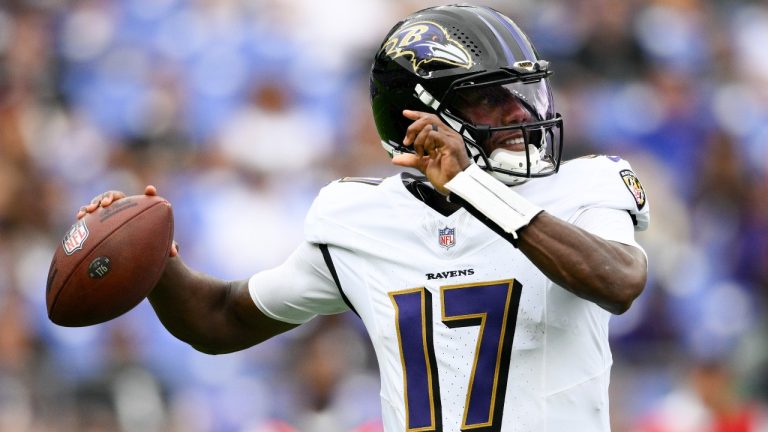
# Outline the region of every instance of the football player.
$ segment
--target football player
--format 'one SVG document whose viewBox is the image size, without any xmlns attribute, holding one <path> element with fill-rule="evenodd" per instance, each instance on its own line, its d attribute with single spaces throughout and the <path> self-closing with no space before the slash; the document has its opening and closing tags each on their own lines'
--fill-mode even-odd
<svg viewBox="0 0 768 432">
<path fill-rule="evenodd" d="M 563 120 L 555 111 L 549 81 L 551 66 L 539 56 L 528 38 L 511 19 L 490 8 L 456 4 L 422 10 L 397 23 L 384 40 L 372 63 L 370 91 L 373 114 L 383 145 L 396 165 L 418 169 L 424 177 L 405 173 L 384 179 L 342 178 L 321 189 L 306 219 L 306 239 L 282 265 L 240 281 L 223 281 L 197 273 L 185 265 L 174 248 L 166 271 L 148 299 L 168 331 L 205 353 L 222 353 L 245 349 L 321 315 L 355 311 L 370 335 L 380 367 L 383 422 L 385 431 L 609 431 L 608 385 L 612 359 L 608 341 L 609 316 L 625 312 L 645 287 L 647 271 L 646 256 L 633 234 L 648 227 L 649 206 L 642 186 L 626 161 L 616 157 L 596 156 L 561 162 Z M 125 196 L 120 192 L 110 192 L 80 211 L 78 217 Z M 144 193 L 157 193 L 151 186 Z"/>
</svg>

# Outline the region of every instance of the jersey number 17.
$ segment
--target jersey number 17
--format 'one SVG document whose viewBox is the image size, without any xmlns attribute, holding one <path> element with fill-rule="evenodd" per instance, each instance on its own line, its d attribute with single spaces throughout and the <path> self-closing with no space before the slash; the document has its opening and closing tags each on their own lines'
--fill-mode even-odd
<svg viewBox="0 0 768 432">
<path fill-rule="evenodd" d="M 449 328 L 479 326 L 473 366 L 470 375 L 461 428 L 462 431 L 496 431 L 500 429 L 513 339 L 522 286 L 514 279 L 466 285 L 440 287 L 441 322 Z M 417 288 L 389 293 L 395 309 L 396 326 L 403 368 L 406 417 L 407 432 L 442 431 L 442 414 L 438 374 L 433 339 L 432 295 L 426 288 Z"/>
</svg>

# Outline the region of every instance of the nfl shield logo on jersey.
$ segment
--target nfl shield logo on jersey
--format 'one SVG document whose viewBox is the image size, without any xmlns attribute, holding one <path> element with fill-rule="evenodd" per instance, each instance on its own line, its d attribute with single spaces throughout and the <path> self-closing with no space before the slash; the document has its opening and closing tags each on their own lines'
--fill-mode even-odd
<svg viewBox="0 0 768 432">
<path fill-rule="evenodd" d="M 442 229 L 438 229 L 439 233 L 438 232 L 439 245 L 447 249 L 455 245 L 455 228 L 450 228 L 446 227 Z"/>
</svg>

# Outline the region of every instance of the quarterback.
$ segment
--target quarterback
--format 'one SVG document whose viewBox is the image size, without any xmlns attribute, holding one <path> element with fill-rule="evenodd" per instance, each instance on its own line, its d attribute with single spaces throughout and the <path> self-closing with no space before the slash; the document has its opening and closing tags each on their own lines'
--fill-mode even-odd
<svg viewBox="0 0 768 432">
<path fill-rule="evenodd" d="M 148 299 L 168 331 L 205 353 L 222 353 L 245 349 L 321 315 L 353 311 L 362 320 L 373 344 L 381 373 L 381 401 L 385 431 L 610 431 L 608 389 L 612 359 L 608 341 L 609 316 L 625 312 L 645 287 L 647 258 L 633 235 L 649 225 L 649 206 L 642 186 L 627 162 L 614 156 L 594 156 L 561 162 L 563 119 L 555 112 L 549 81 L 551 70 L 513 20 L 490 8 L 454 4 L 417 11 L 393 27 L 374 56 L 370 80 L 371 104 L 381 142 L 394 164 L 421 172 L 422 176 L 405 173 L 387 178 L 342 178 L 321 189 L 306 218 L 305 240 L 283 264 L 240 281 L 224 281 L 195 272 L 185 265 L 175 248 L 167 269 Z M 81 209 L 79 216 L 124 197 L 123 192 L 109 191 Z M 150 185 L 144 193 L 157 193 Z"/>
</svg>

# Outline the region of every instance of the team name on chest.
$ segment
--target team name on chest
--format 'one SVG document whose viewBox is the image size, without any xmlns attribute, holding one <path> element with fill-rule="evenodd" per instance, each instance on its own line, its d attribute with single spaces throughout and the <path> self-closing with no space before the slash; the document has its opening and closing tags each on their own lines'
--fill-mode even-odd
<svg viewBox="0 0 768 432">
<path fill-rule="evenodd" d="M 426 273 L 427 280 L 444 279 L 457 277 L 462 276 L 469 276 L 474 275 L 475 272 L 474 269 L 464 269 L 462 270 L 446 271 L 434 273 Z"/>
</svg>

